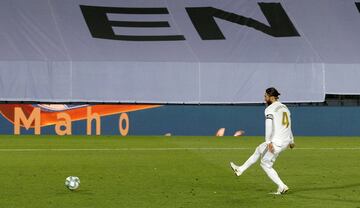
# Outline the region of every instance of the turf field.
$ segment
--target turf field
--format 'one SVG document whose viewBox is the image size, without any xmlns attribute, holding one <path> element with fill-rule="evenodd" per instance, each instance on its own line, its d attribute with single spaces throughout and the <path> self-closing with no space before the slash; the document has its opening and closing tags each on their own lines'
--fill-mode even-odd
<svg viewBox="0 0 360 208">
<path fill-rule="evenodd" d="M 248 137 L 240 138 L 224 137 L 220 138 L 210 137 L 110 137 L 100 136 L 96 137 L 76 136 L 67 137 L 45 136 L 0 136 L 0 207 L 57 207 L 61 208 L 74 207 L 90 208 L 121 207 L 131 208 L 154 207 L 179 208 L 194 207 L 198 208 L 213 207 L 219 208 L 228 207 L 360 207 L 360 138 L 315 137 L 296 137 L 297 149 L 285 151 L 278 159 L 275 165 L 276 170 L 291 189 L 287 195 L 281 196 L 270 195 L 276 188 L 258 165 L 252 167 L 240 177 L 235 177 L 229 166 L 229 161 L 240 163 L 246 160 L 263 139 L 259 137 Z M 79 191 L 71 192 L 64 187 L 65 178 L 71 175 L 80 176 L 81 184 Z"/>
</svg>

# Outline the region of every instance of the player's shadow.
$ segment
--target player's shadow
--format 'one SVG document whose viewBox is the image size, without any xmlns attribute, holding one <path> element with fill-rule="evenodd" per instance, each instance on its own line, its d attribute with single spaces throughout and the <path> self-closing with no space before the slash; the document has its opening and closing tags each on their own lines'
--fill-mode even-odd
<svg viewBox="0 0 360 208">
<path fill-rule="evenodd" d="M 328 201 L 341 201 L 353 203 L 360 203 L 360 200 L 344 199 L 327 198 L 323 197 L 318 197 L 315 195 L 307 196 L 309 195 L 300 195 L 296 193 L 300 193 L 316 191 L 333 190 L 342 190 L 352 188 L 356 188 L 360 187 L 360 183 L 354 183 L 356 184 L 351 184 L 335 186 L 319 187 L 311 187 L 304 189 L 292 189 L 289 193 L 289 194 L 293 194 L 298 196 L 299 197 L 309 199 L 330 200 Z"/>
</svg>

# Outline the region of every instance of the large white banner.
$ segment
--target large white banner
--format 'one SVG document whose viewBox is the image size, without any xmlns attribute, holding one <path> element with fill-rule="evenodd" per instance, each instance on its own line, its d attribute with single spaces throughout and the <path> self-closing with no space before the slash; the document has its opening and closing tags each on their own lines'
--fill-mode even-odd
<svg viewBox="0 0 360 208">
<path fill-rule="evenodd" d="M 220 1 L 208 0 L 197 1 L 179 0 L 152 0 L 146 1 L 128 0 L 1 0 L 0 5 L 0 99 L 10 101 L 76 102 L 81 101 L 112 102 L 166 103 L 262 103 L 265 88 L 272 86 L 277 87 L 282 94 L 282 100 L 286 102 L 312 102 L 323 101 L 326 93 L 360 94 L 359 76 L 360 48 L 360 3 L 350 0 L 292 0 L 272 1 L 224 0 Z"/>
</svg>

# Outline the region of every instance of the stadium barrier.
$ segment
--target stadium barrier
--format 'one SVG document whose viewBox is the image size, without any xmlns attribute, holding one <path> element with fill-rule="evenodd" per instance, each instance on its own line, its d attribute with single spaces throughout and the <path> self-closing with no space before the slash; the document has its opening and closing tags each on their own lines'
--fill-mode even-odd
<svg viewBox="0 0 360 208">
<path fill-rule="evenodd" d="M 121 104 L 107 105 L 100 104 L 96 105 L 81 104 L 77 105 L 67 105 L 57 104 L 53 105 L 37 104 L 0 104 L 0 134 L 10 135 L 15 134 L 72 135 L 117 135 L 121 136 L 138 135 L 196 135 L 203 136 L 214 135 L 219 128 L 226 128 L 225 136 L 231 136 L 240 129 L 245 131 L 248 136 L 264 135 L 264 105 L 163 105 L 125 105 Z M 358 126 L 360 115 L 360 108 L 355 106 L 289 106 L 292 113 L 293 130 L 295 135 L 328 136 L 360 136 L 360 130 Z"/>
</svg>

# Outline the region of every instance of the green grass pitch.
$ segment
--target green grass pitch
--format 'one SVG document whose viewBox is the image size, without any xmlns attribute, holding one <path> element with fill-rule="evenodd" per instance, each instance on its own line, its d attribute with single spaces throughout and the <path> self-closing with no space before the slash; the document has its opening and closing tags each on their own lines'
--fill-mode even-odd
<svg viewBox="0 0 360 208">
<path fill-rule="evenodd" d="M 139 208 L 162 207 L 166 208 L 247 207 L 360 207 L 360 138 L 352 137 L 296 137 L 296 149 L 283 152 L 277 160 L 274 167 L 286 184 L 291 188 L 287 195 L 277 196 L 268 194 L 275 191 L 276 187 L 265 174 L 257 163 L 240 177 L 235 177 L 229 166 L 230 160 L 241 164 L 252 154 L 256 146 L 264 140 L 259 137 L 246 137 L 240 138 L 222 137 L 141 137 L 71 136 L 67 137 L 47 136 L 0 136 L 0 207 L 29 207 L 66 208 L 79 207 L 88 208 L 96 207 L 103 208 L 114 207 Z M 71 175 L 79 176 L 81 180 L 80 190 L 72 192 L 66 189 L 64 185 L 65 178 Z"/>
</svg>

